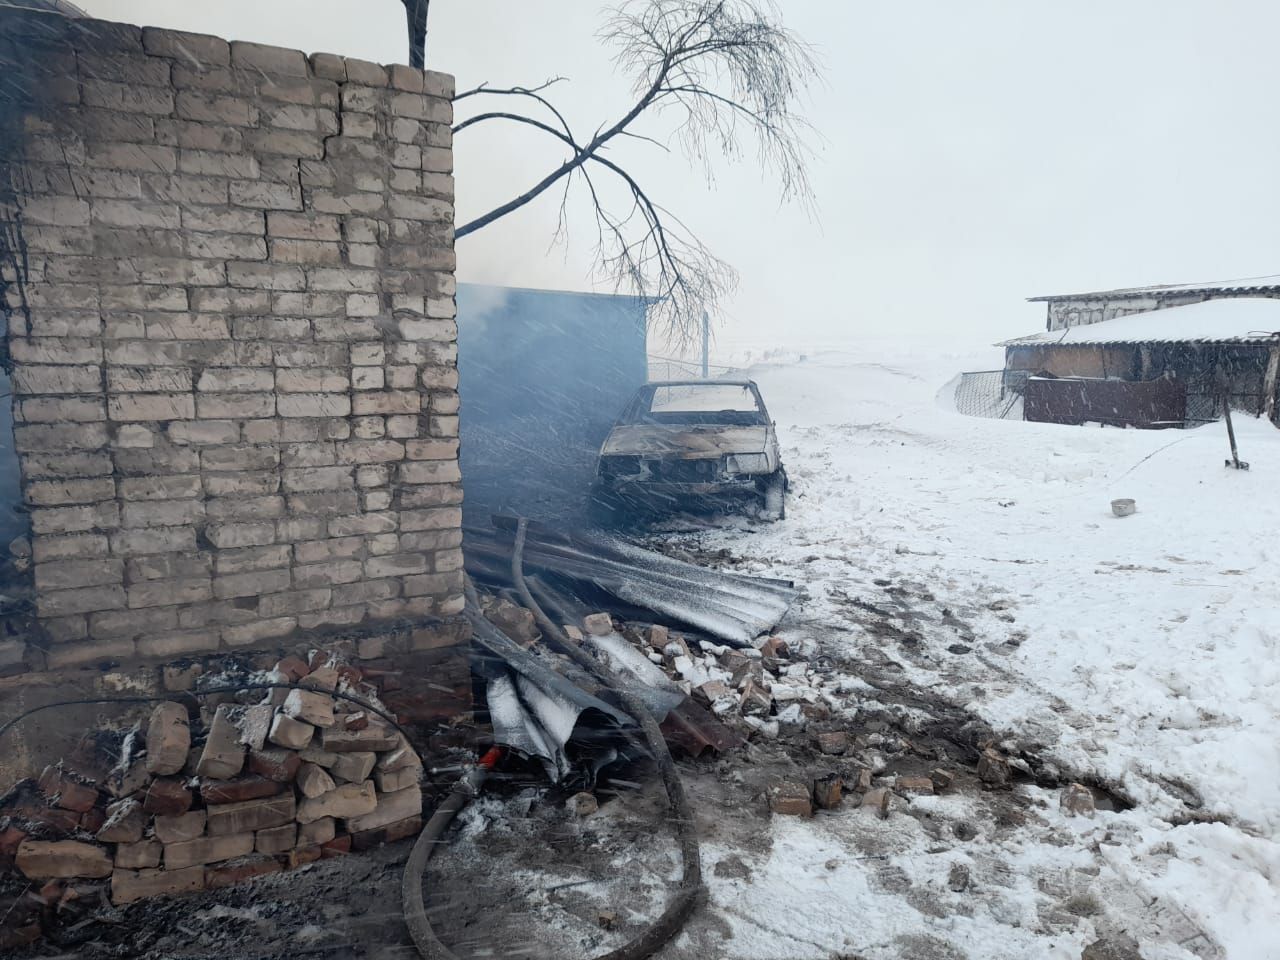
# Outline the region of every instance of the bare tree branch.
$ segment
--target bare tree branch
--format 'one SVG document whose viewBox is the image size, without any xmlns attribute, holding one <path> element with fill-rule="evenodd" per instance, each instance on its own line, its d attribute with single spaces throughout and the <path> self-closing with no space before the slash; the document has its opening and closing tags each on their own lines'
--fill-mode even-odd
<svg viewBox="0 0 1280 960">
<path fill-rule="evenodd" d="M 530 98 L 552 114 L 559 126 L 511 111 L 483 111 L 458 122 L 455 134 L 487 121 L 509 121 L 549 134 L 569 150 L 565 160 L 522 193 L 456 229 L 459 240 L 527 205 L 557 183 L 564 181 L 555 240 L 565 236 L 570 185 L 580 172 L 596 215 L 596 274 L 653 302 L 650 314 L 678 335 L 689 335 L 705 309 L 711 309 L 736 286 L 736 274 L 644 190 L 637 178 L 609 151 L 615 141 L 638 140 L 669 150 L 659 139 L 633 129 L 640 117 L 675 118 L 673 131 L 685 155 L 701 164 L 709 183 L 719 158 L 740 159 L 745 145 L 753 142 L 759 164 L 778 178 L 782 199 L 808 205 L 813 197 L 807 171 L 809 126 L 797 108 L 806 86 L 819 75 L 811 49 L 780 24 L 772 0 L 628 0 L 611 13 L 600 37 L 614 48 L 617 67 L 633 77 L 634 102 L 617 120 L 600 125 L 587 141 L 579 142 L 562 112 L 541 94 L 560 77 L 536 87 L 490 88 L 485 84 L 457 96 L 457 101 L 484 94 Z M 607 171 L 629 199 L 623 212 L 614 212 L 593 178 L 592 169 Z"/>
</svg>

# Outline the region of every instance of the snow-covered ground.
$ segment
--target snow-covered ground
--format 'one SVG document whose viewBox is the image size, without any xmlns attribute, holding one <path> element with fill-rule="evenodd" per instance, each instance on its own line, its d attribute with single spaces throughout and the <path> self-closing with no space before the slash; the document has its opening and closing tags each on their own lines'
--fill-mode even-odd
<svg viewBox="0 0 1280 960">
<path fill-rule="evenodd" d="M 1280 586 L 1280 431 L 1247 417 L 1236 420 L 1241 452 L 1250 472 L 1223 469 L 1228 444 L 1221 424 L 1184 432 L 1082 428 L 963 417 L 948 408 L 946 384 L 961 370 L 999 369 L 1000 355 L 879 342 L 762 356 L 737 350 L 777 421 L 792 486 L 786 521 L 766 527 L 745 524 L 708 535 L 706 542 L 758 560 L 754 570 L 797 580 L 810 593 L 787 630 L 853 652 L 875 650 L 900 666 L 904 679 L 967 707 L 1015 746 L 1055 763 L 1068 776 L 1110 783 L 1135 803 L 1133 809 L 1072 818 L 1043 802 L 1024 833 L 963 855 L 996 861 L 1006 882 L 997 897 L 970 896 L 970 915 L 934 911 L 867 883 L 859 864 L 826 864 L 851 829 L 892 831 L 894 822 L 825 818 L 805 823 L 775 817 L 772 852 L 750 883 L 710 876 L 713 905 L 747 919 L 726 956 L 811 958 L 846 943 L 873 958 L 907 955 L 900 938 L 915 929 L 925 936 L 922 956 L 1077 958 L 1096 931 L 1128 930 L 1149 960 L 1216 956 L 1236 960 L 1280 959 Z M 908 624 L 923 640 L 907 648 L 869 632 L 846 601 L 875 593 L 875 579 L 918 584 L 945 615 Z M 1035 903 L 1054 872 L 1085 879 L 1098 908 L 1095 924 L 1056 929 L 1036 922 Z M 882 837 L 902 855 L 898 868 L 911 875 L 912 856 L 927 858 L 929 837 Z M 974 638 L 970 652 L 953 654 L 952 616 L 969 626 Z M 1113 497 L 1136 498 L 1138 513 L 1119 520 L 1109 510 Z"/>
</svg>

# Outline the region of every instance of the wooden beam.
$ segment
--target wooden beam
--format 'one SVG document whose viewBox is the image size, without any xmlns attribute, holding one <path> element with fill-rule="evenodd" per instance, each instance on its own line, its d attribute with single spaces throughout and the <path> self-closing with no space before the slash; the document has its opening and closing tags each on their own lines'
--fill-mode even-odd
<svg viewBox="0 0 1280 960">
<path fill-rule="evenodd" d="M 1277 382 L 1280 371 L 1280 346 L 1273 346 L 1270 350 L 1269 359 L 1264 379 L 1263 391 L 1264 395 L 1264 407 L 1266 418 L 1280 426 L 1277 416 Z"/>
</svg>

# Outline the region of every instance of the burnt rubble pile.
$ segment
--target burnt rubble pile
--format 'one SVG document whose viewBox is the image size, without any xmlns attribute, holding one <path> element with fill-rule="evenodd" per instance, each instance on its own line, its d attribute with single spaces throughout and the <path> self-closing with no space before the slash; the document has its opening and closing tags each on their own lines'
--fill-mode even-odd
<svg viewBox="0 0 1280 960">
<path fill-rule="evenodd" d="M 748 647 L 732 647 L 672 630 L 660 624 L 615 623 L 609 613 L 599 612 L 583 617 L 582 628 L 566 624 L 566 630 L 576 638 L 623 637 L 649 661 L 663 670 L 674 687 L 722 721 L 764 739 L 776 739 L 783 732 L 799 733 L 812 721 L 823 721 L 850 708 L 845 686 L 850 679 L 830 675 L 794 655 L 786 641 L 777 636 L 764 636 Z"/>
<path fill-rule="evenodd" d="M 580 627 L 568 623 L 564 629 L 576 639 L 608 643 L 610 638 L 626 641 L 659 670 L 671 686 L 689 697 L 693 710 L 706 709 L 735 739 L 721 735 L 719 743 L 707 743 L 708 723 L 662 725 L 669 741 L 697 754 L 707 744 L 722 750 L 748 741 L 773 742 L 793 759 L 793 773 L 768 785 L 764 798 L 772 814 L 808 817 L 843 805 L 864 807 L 883 817 L 912 797 L 950 791 L 957 774 L 950 764 L 930 767 L 923 757 L 906 758 L 917 751 L 907 740 L 888 733 L 856 736 L 849 730 L 860 711 L 854 695 L 863 684 L 856 678 L 839 672 L 821 657 L 813 640 L 765 635 L 746 648 L 729 647 L 657 624 L 618 621 L 603 611 L 582 617 Z M 985 784 L 1004 783 L 978 763 L 978 778 Z M 989 765 L 1003 764 L 1007 776 L 1008 765 L 995 750 L 984 753 Z M 889 772 L 904 760 L 912 772 Z M 936 762 L 943 755 L 923 750 Z M 514 616 L 508 609 L 502 613 L 509 622 Z M 686 719 L 697 715 L 686 710 Z"/>
<path fill-rule="evenodd" d="M 375 713 L 383 710 L 375 688 L 356 666 L 319 652 L 309 662 L 286 656 L 258 681 L 299 685 L 295 689 L 273 688 L 257 703 L 223 702 L 199 707 L 188 694 L 160 704 L 122 740 L 117 765 L 97 783 L 61 764 L 46 768 L 38 781 L 23 780 L 0 801 L 0 872 L 24 882 L 0 887 L 0 945 L 11 947 L 41 935 L 41 915 L 72 900 L 106 896 L 117 906 L 147 897 L 216 888 L 418 833 L 422 824 L 422 761 L 402 733 Z"/>
</svg>

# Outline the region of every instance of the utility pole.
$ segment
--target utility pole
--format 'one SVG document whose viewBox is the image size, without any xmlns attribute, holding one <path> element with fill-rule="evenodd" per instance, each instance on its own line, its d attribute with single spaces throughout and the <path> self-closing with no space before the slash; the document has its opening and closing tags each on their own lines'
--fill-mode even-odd
<svg viewBox="0 0 1280 960">
<path fill-rule="evenodd" d="M 709 342 L 710 338 L 709 327 L 709 317 L 708 313 L 705 309 L 702 316 L 702 379 L 709 379 Z"/>
<path fill-rule="evenodd" d="M 409 45 L 409 60 L 410 66 L 420 69 L 425 68 L 425 53 L 429 0 L 403 0 L 406 10 L 408 23 Z"/>
</svg>

